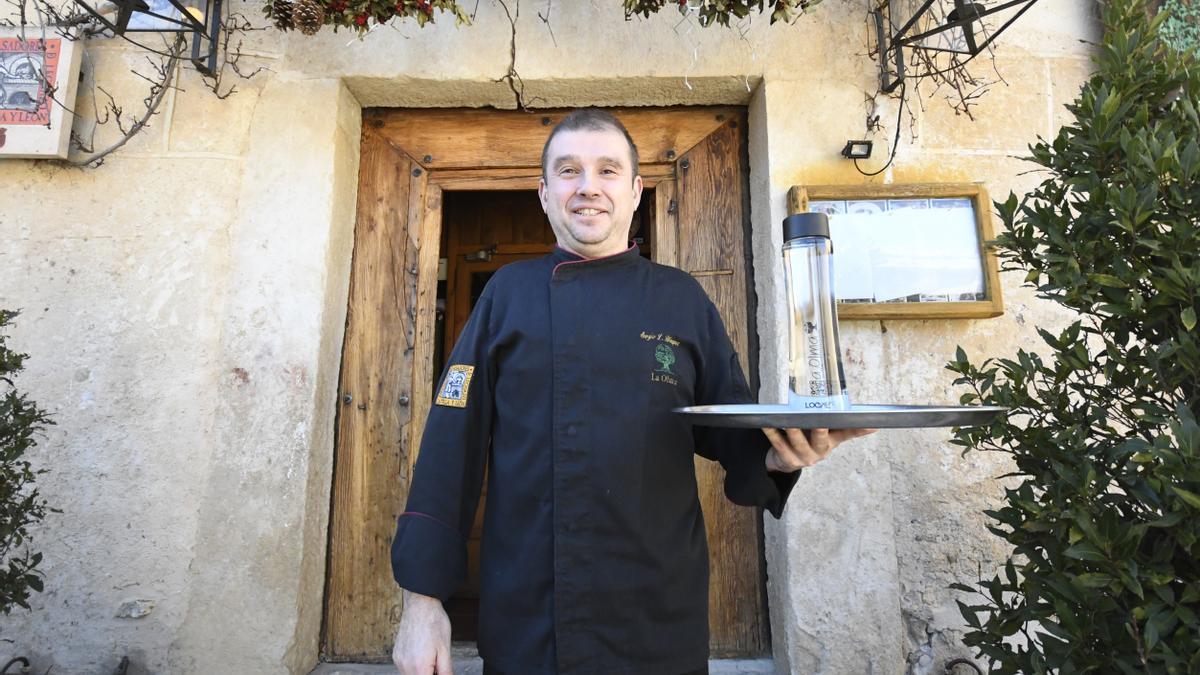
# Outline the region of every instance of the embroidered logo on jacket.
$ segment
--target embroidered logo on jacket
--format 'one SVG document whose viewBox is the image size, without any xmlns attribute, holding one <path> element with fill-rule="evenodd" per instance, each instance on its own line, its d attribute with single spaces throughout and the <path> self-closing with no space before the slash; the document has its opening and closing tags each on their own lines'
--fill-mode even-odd
<svg viewBox="0 0 1200 675">
<path fill-rule="evenodd" d="M 675 376 L 676 372 L 671 369 L 678 359 L 674 348 L 680 346 L 680 341 L 672 336 L 661 333 L 652 333 L 640 332 L 640 338 L 646 342 L 657 343 L 652 353 L 654 359 L 660 365 L 650 373 L 650 381 L 655 382 L 662 382 L 677 386 L 679 382 Z"/>
<path fill-rule="evenodd" d="M 664 373 L 670 375 L 674 374 L 671 370 L 671 366 L 675 363 L 676 359 L 673 349 L 667 344 L 661 343 L 655 348 L 655 358 L 661 365 L 657 372 Z"/>
<path fill-rule="evenodd" d="M 439 394 L 436 400 L 437 405 L 461 408 L 466 408 L 468 399 L 470 382 L 473 376 L 474 366 L 460 365 L 452 365 L 449 369 Z"/>
</svg>

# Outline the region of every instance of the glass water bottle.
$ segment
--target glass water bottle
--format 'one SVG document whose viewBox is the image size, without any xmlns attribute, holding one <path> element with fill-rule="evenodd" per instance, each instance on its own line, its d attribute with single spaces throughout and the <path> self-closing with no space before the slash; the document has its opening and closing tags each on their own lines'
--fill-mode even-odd
<svg viewBox="0 0 1200 675">
<path fill-rule="evenodd" d="M 783 223 L 784 244 L 783 249 L 789 310 L 791 314 L 790 339 L 789 406 L 805 410 L 850 410 L 850 404 L 841 360 L 832 273 L 832 247 L 827 216 L 822 213 L 802 213 L 789 216 Z"/>
</svg>

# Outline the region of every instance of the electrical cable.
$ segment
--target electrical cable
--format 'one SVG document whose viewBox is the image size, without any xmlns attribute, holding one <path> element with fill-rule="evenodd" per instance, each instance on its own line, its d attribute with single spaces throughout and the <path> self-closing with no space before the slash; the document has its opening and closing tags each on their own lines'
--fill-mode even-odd
<svg viewBox="0 0 1200 675">
<path fill-rule="evenodd" d="M 895 135 L 893 143 L 887 163 L 877 171 L 871 172 L 863 171 L 859 165 L 857 157 L 853 160 L 855 168 L 863 175 L 868 177 L 877 175 L 885 171 L 892 163 L 895 157 L 900 136 L 902 116 L 905 104 L 906 82 L 902 82 L 901 84 Z"/>
</svg>

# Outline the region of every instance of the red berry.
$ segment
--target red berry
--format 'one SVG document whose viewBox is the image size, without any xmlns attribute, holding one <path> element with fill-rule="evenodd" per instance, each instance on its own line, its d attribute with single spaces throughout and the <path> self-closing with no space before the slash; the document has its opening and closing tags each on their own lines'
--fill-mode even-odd
<svg viewBox="0 0 1200 675">
<path fill-rule="evenodd" d="M 355 17 L 355 21 L 356 25 L 360 26 L 364 26 L 367 22 L 368 18 L 366 14 L 360 14 Z"/>
</svg>

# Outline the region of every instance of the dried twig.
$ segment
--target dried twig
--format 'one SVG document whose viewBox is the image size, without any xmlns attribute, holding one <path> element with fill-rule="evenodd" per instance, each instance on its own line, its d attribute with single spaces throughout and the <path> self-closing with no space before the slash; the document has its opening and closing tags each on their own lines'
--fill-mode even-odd
<svg viewBox="0 0 1200 675">
<path fill-rule="evenodd" d="M 506 0 L 497 0 L 505 12 L 511 26 L 510 53 L 510 59 L 507 73 L 493 82 L 507 82 L 514 96 L 517 108 L 529 112 L 529 104 L 543 99 L 537 96 L 527 102 L 524 96 L 524 83 L 516 68 L 517 46 L 517 22 L 520 10 L 520 0 L 512 0 L 513 6 L 511 10 Z"/>
<path fill-rule="evenodd" d="M 545 24 L 554 45 L 557 49 L 557 42 L 550 24 L 550 16 L 552 8 L 552 4 L 553 0 L 547 0 L 545 13 L 538 12 L 538 18 Z"/>
<path fill-rule="evenodd" d="M 224 100 L 238 91 L 236 85 L 231 85 L 223 92 L 222 88 L 226 67 L 241 79 L 249 79 L 264 71 L 271 70 L 265 66 L 259 66 L 249 73 L 242 72 L 239 63 L 243 55 L 241 48 L 244 41 L 244 35 L 248 32 L 266 30 L 265 26 L 255 26 L 244 14 L 233 12 L 222 23 L 222 44 L 218 51 L 220 62 L 213 75 L 204 75 L 204 84 L 219 99 Z M 231 48 L 231 42 L 236 37 L 237 41 Z"/>
</svg>

